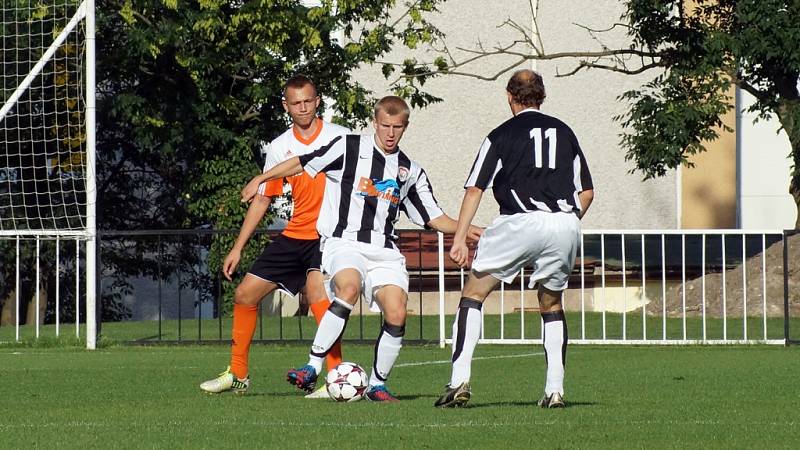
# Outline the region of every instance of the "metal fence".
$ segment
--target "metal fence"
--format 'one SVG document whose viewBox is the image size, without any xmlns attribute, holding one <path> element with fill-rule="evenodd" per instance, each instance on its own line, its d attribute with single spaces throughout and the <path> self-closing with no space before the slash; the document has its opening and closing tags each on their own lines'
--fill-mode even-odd
<svg viewBox="0 0 800 450">
<path fill-rule="evenodd" d="M 104 336 L 133 343 L 226 342 L 230 339 L 230 295 L 225 299 L 223 285 L 233 287 L 241 277 L 231 282 L 224 280 L 219 270 L 207 266 L 207 258 L 213 235 L 236 234 L 239 230 L 159 230 L 130 232 L 107 231 L 102 234 L 101 261 L 103 277 L 103 311 L 106 316 L 101 330 Z M 435 329 L 436 311 L 428 311 L 430 303 L 422 298 L 435 290 L 435 266 L 422 259 L 436 254 L 436 235 L 422 230 L 403 230 L 399 244 L 406 257 L 410 278 L 409 307 L 412 313 L 407 324 L 408 341 L 437 343 L 438 336 Z M 308 308 L 302 299 L 292 298 L 289 294 L 279 291 L 259 305 L 259 317 L 254 342 L 311 340 L 316 330 L 316 324 L 308 315 Z M 380 327 L 380 314 L 374 315 L 360 302 L 351 319 L 345 339 L 371 341 Z M 120 252 L 129 252 L 127 260 L 137 260 L 139 276 L 126 276 L 128 293 L 113 299 L 110 291 L 120 288 L 112 283 L 108 268 L 109 257 L 119 257 Z M 109 319 L 109 305 L 114 309 L 126 308 L 125 317 Z M 128 322 L 151 323 L 152 327 L 123 326 Z M 243 276 L 248 267 L 239 267 L 237 271 Z M 263 232 L 259 234 L 276 235 L 275 231 Z"/>
<path fill-rule="evenodd" d="M 691 344 L 750 343 L 787 344 L 794 341 L 791 332 L 800 307 L 798 290 L 796 232 L 769 230 L 585 230 L 570 285 L 564 296 L 572 344 Z M 237 234 L 237 230 L 163 230 L 130 232 L 103 231 L 98 248 L 101 335 L 113 340 L 136 343 L 171 342 L 227 342 L 230 337 L 230 305 L 225 300 L 225 283 L 218 269 L 208 267 L 208 253 L 215 234 Z M 17 279 L 14 334 L 2 334 L 10 328 L 0 326 L 0 341 L 61 334 L 61 324 L 74 323 L 77 337 L 85 320 L 84 297 L 79 279 L 86 257 L 75 242 L 32 236 L 24 240 L 4 239 L 6 258 L 0 262 L 6 287 L 3 298 L 11 294 L 7 284 Z M 406 258 L 410 281 L 407 341 L 449 343 L 449 330 L 467 273 L 448 260 L 450 237 L 424 230 L 401 231 L 400 247 Z M 528 288 L 525 278 L 531 271 L 527 267 L 511 284 L 504 284 L 486 301 L 482 342 L 508 344 L 541 343 L 541 325 L 535 291 Z M 261 304 L 255 341 L 309 341 L 317 328 L 301 301 L 280 293 Z M 379 330 L 381 319 L 359 303 L 344 339 L 371 341 Z M 34 316 L 35 327 L 20 325 Z"/>
<path fill-rule="evenodd" d="M 584 230 L 582 236 L 581 247 L 564 301 L 568 316 L 571 343 L 582 344 L 787 344 L 791 342 L 790 325 L 800 306 L 797 292 L 790 289 L 799 281 L 794 276 L 791 239 L 798 232 L 774 230 Z M 484 312 L 484 324 L 491 322 L 493 330 L 482 330 L 481 342 L 499 344 L 541 343 L 541 328 L 535 291 L 526 289 L 525 275 L 531 272 L 527 267 L 509 284 L 501 283 L 499 290 L 485 304 L 483 311 L 494 302 L 499 321 L 488 320 Z M 446 314 L 455 312 L 454 304 L 447 310 L 444 287 L 440 295 L 440 346 L 450 343 Z M 439 245 L 441 274 L 448 272 L 445 253 L 449 246 L 441 238 Z M 510 306 L 508 297 L 510 292 L 516 295 Z M 463 270 L 458 272 L 462 281 L 465 275 Z M 508 310 L 516 305 L 514 313 Z"/>
<path fill-rule="evenodd" d="M 86 238 L 82 236 L 38 235 L 0 236 L 0 323 L 0 332 L 13 326 L 13 334 L 2 336 L 6 339 L 18 341 L 22 340 L 21 325 L 26 322 L 32 325 L 27 329 L 29 337 L 38 338 L 47 332 L 57 336 L 62 335 L 62 325 L 71 325 L 76 338 L 80 338 L 85 321 L 86 268 L 85 249 Z M 44 324 L 51 324 L 52 331 L 45 331 Z"/>
</svg>

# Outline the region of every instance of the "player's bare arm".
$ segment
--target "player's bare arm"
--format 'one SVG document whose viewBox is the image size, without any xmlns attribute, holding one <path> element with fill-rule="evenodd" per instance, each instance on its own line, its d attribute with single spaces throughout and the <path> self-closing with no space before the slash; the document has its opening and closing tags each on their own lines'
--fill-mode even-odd
<svg viewBox="0 0 800 450">
<path fill-rule="evenodd" d="M 302 171 L 303 169 L 300 163 L 299 157 L 293 157 L 277 165 L 271 169 L 251 179 L 241 192 L 241 201 L 246 202 L 250 201 L 257 194 L 259 185 L 265 182 L 294 175 Z"/>
<path fill-rule="evenodd" d="M 253 234 L 264 217 L 271 203 L 272 197 L 260 195 L 256 195 L 254 200 L 249 207 L 236 241 L 224 260 L 222 268 L 223 275 L 230 281 L 234 272 L 240 261 L 241 257 L 241 252 Z"/>
<path fill-rule="evenodd" d="M 452 234 L 456 233 L 458 222 L 454 219 L 447 215 L 444 214 L 426 223 L 428 226 L 440 232 L 448 234 Z M 470 225 L 467 232 L 466 240 L 470 242 L 478 242 L 483 231 L 483 228 L 472 225 Z"/>
<path fill-rule="evenodd" d="M 594 193 L 593 189 L 589 189 L 581 192 L 577 195 L 581 204 L 581 211 L 578 217 L 582 218 L 586 213 L 592 202 L 594 198 Z"/>
<path fill-rule="evenodd" d="M 482 199 L 483 191 L 479 188 L 473 186 L 466 189 L 459 214 L 458 223 L 450 253 L 450 259 L 461 267 L 465 266 L 468 260 L 469 252 L 466 242 L 472 222 Z"/>
</svg>

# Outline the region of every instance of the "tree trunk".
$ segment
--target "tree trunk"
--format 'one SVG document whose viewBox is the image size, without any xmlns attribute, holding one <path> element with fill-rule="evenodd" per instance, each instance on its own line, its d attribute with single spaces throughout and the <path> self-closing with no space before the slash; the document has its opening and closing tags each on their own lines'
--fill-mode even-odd
<svg viewBox="0 0 800 450">
<path fill-rule="evenodd" d="M 787 128 L 786 131 L 789 136 L 791 148 L 792 163 L 792 167 L 789 191 L 793 198 L 798 210 L 795 225 L 795 229 L 800 229 L 800 126 L 796 126 L 791 130 Z"/>
<path fill-rule="evenodd" d="M 27 311 L 26 324 L 29 325 L 34 325 L 36 322 L 36 312 L 38 307 L 39 315 L 39 324 L 43 324 L 47 307 L 47 288 L 45 280 L 40 280 L 39 295 L 38 303 L 35 287 L 31 295 L 31 299 L 28 305 Z"/>
<path fill-rule="evenodd" d="M 790 184 L 789 191 L 793 197 L 798 210 L 795 225 L 795 229 L 800 229 L 800 146 L 792 146 L 793 160 L 794 166 L 792 173 Z"/>
<path fill-rule="evenodd" d="M 15 325 L 16 311 L 16 289 L 11 290 L 6 298 L 2 304 L 2 311 L 0 311 L 0 326 L 11 326 Z"/>
<path fill-rule="evenodd" d="M 800 229 L 800 99 L 784 100 L 778 108 L 778 118 L 789 138 L 791 149 L 792 166 L 789 191 L 795 202 L 797 209 L 797 215 L 795 225 L 795 229 Z"/>
</svg>

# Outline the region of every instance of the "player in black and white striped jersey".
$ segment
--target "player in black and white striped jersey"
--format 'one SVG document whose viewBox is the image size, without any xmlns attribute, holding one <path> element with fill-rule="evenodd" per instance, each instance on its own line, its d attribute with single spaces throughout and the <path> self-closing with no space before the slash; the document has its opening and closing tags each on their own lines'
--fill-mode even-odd
<svg viewBox="0 0 800 450">
<path fill-rule="evenodd" d="M 434 197 L 427 174 L 419 165 L 400 150 L 387 155 L 379 151 L 374 135 L 349 135 L 337 139 L 312 153 L 301 156 L 299 162 L 310 175 L 323 172 L 327 175 L 326 193 L 317 223 L 318 231 L 322 236 L 360 242 L 395 249 L 397 237 L 394 226 L 402 209 L 415 224 L 423 226 L 442 214 Z"/>
<path fill-rule="evenodd" d="M 366 398 L 375 401 L 398 401 L 385 387 L 385 382 L 400 350 L 405 329 L 408 280 L 404 258 L 397 248 L 395 224 L 402 209 L 412 222 L 447 233 L 454 233 L 457 222 L 442 212 L 433 195 L 432 187 L 424 170 L 399 149 L 399 143 L 408 124 L 410 109 L 400 97 L 388 96 L 377 102 L 374 114 L 375 135 L 347 135 L 336 139 L 312 153 L 291 159 L 254 178 L 242 191 L 243 202 L 249 200 L 255 193 L 260 183 L 304 170 L 312 176 L 320 172 L 326 173 L 326 187 L 317 227 L 322 240 L 322 268 L 332 278 L 333 302 L 321 321 L 310 352 L 308 365 L 287 373 L 287 380 L 301 389 L 310 390 L 314 388 L 324 357 L 343 332 L 350 313 L 363 292 L 369 300 L 379 306 L 384 316 L 384 323 L 375 345 L 375 357 Z M 482 230 L 470 226 L 464 235 L 476 240 Z"/>
<path fill-rule="evenodd" d="M 491 132 L 482 145 L 465 185 L 466 190 L 460 211 L 458 227 L 450 253 L 451 259 L 463 268 L 467 263 L 468 253 L 465 242 L 466 232 L 480 203 L 484 190 L 491 188 L 500 207 L 500 214 L 485 231 L 479 242 L 469 278 L 464 287 L 457 315 L 453 325 L 453 368 L 450 382 L 444 395 L 434 403 L 439 408 L 465 405 L 471 395 L 469 384 L 472 355 L 480 334 L 483 302 L 500 281 L 511 282 L 522 267 L 533 265 L 530 288 L 538 284 L 538 297 L 544 330 L 543 334 L 547 371 L 544 395 L 538 404 L 543 407 L 563 407 L 563 384 L 567 339 L 567 328 L 561 302 L 562 291 L 566 288 L 580 241 L 580 221 L 593 200 L 593 185 L 584 155 L 572 130 L 563 122 L 538 110 L 546 94 L 541 76 L 530 70 L 520 70 L 513 75 L 507 86 L 508 103 L 514 116 Z"/>
</svg>

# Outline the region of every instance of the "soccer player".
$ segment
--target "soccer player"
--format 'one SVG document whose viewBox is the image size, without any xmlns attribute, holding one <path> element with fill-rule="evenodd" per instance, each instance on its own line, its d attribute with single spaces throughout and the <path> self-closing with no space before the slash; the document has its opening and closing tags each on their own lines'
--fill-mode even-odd
<svg viewBox="0 0 800 450">
<path fill-rule="evenodd" d="M 343 333 L 351 311 L 363 292 L 369 301 L 377 303 L 384 315 L 384 323 L 375 344 L 375 356 L 366 397 L 372 401 L 397 402 L 397 398 L 387 390 L 385 383 L 400 351 L 405 330 L 408 281 L 404 258 L 396 244 L 395 224 L 402 209 L 412 222 L 448 233 L 455 232 L 457 222 L 443 213 L 435 200 L 427 174 L 398 147 L 408 124 L 410 109 L 400 97 L 386 96 L 376 103 L 374 110 L 374 134 L 349 135 L 335 139 L 318 150 L 289 160 L 252 180 L 242 191 L 243 202 L 250 199 L 259 183 L 303 170 L 311 176 L 324 172 L 327 180 L 323 204 L 317 225 L 322 241 L 322 265 L 324 271 L 332 276 L 332 287 L 335 297 L 321 321 L 313 342 L 307 366 L 287 372 L 287 381 L 306 391 L 313 390 L 325 356 Z M 472 227 L 465 230 L 472 240 L 480 236 L 481 229 Z"/>
<path fill-rule="evenodd" d="M 224 261 L 222 271 L 229 281 L 240 260 L 242 250 L 264 216 L 273 197 L 284 195 L 284 184 L 291 186 L 293 213 L 289 222 L 280 235 L 266 247 L 236 289 L 234 299 L 232 341 L 230 367 L 217 378 L 204 382 L 200 386 L 203 391 L 214 393 L 229 391 L 240 394 L 245 393 L 250 385 L 248 364 L 249 348 L 256 326 L 258 305 L 265 296 L 279 288 L 296 296 L 303 289 L 314 317 L 319 322 L 330 304 L 326 294 L 320 269 L 321 259 L 316 223 L 324 193 L 325 177 L 321 173 L 315 176 L 303 174 L 275 179 L 259 187 L 259 193 L 250 205 L 236 242 Z M 346 128 L 324 121 L 317 116 L 320 98 L 312 81 L 304 75 L 295 75 L 284 86 L 282 105 L 291 118 L 292 126 L 266 146 L 264 172 L 283 161 L 298 155 L 304 155 L 326 143 L 349 132 Z M 329 368 L 336 367 L 341 361 L 340 345 L 337 340 L 326 361 Z M 327 392 L 323 389 L 306 396 L 310 398 L 328 398 Z"/>
<path fill-rule="evenodd" d="M 462 406 L 469 400 L 472 355 L 480 334 L 483 302 L 500 281 L 511 282 L 522 267 L 532 264 L 531 289 L 538 283 L 537 293 L 544 330 L 544 345 L 547 368 L 544 394 L 537 404 L 545 408 L 565 407 L 563 383 L 567 340 L 567 330 L 561 299 L 573 266 L 580 239 L 580 221 L 593 200 L 593 185 L 584 155 L 572 130 L 563 121 L 538 111 L 546 96 L 542 77 L 532 70 L 521 70 L 514 73 L 507 85 L 507 100 L 514 116 L 492 131 L 484 141 L 468 177 L 450 257 L 463 268 L 467 264 L 468 252 L 465 239 L 485 189 L 492 188 L 501 213 L 485 231 L 480 239 L 469 277 L 463 289 L 457 315 L 453 324 L 452 375 L 445 394 L 434 403 L 438 407 Z"/>
</svg>

